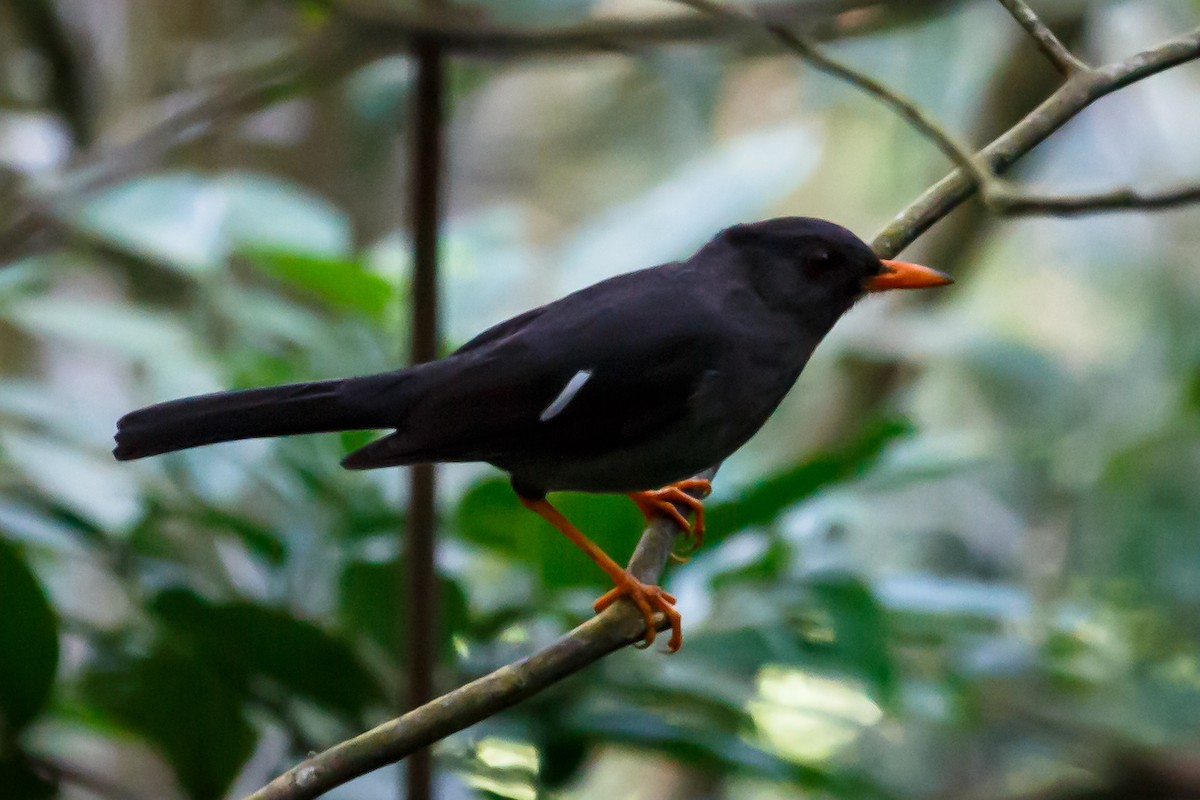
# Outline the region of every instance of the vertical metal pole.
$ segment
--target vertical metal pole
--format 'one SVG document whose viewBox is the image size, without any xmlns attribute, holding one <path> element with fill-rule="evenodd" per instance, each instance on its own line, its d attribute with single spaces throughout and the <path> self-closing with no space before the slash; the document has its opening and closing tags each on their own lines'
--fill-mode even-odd
<svg viewBox="0 0 1200 800">
<path fill-rule="evenodd" d="M 410 180 L 411 184 L 410 203 L 413 250 L 411 357 L 414 364 L 430 360 L 438 356 L 438 240 L 441 202 L 443 86 L 443 60 L 440 45 L 430 38 L 415 43 L 416 83 L 413 101 Z M 411 467 L 407 531 L 405 531 L 407 618 L 409 692 L 406 700 L 409 709 L 433 699 L 433 681 L 438 649 L 438 586 L 434 562 L 435 540 L 435 474 L 433 465 Z M 405 759 L 406 797 L 410 800 L 432 799 L 432 752 L 425 748 Z"/>
</svg>

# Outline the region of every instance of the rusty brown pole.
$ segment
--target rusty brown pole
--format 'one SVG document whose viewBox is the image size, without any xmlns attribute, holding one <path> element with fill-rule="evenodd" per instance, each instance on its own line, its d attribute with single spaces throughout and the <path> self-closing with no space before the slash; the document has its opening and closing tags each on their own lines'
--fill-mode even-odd
<svg viewBox="0 0 1200 800">
<path fill-rule="evenodd" d="M 442 171 L 442 132 L 444 96 L 444 61 L 441 47 L 433 37 L 417 40 L 414 50 L 416 74 L 412 108 L 410 184 L 410 208 L 413 243 L 411 342 L 411 359 L 413 364 L 435 359 L 438 354 L 438 249 Z M 410 469 L 408 521 L 404 544 L 407 600 L 408 688 L 406 710 L 422 706 L 433 698 L 439 635 L 438 584 L 435 565 L 436 491 L 434 465 L 420 465 Z M 430 800 L 432 796 L 432 762 L 430 749 L 418 750 L 405 763 L 407 800 Z"/>
</svg>

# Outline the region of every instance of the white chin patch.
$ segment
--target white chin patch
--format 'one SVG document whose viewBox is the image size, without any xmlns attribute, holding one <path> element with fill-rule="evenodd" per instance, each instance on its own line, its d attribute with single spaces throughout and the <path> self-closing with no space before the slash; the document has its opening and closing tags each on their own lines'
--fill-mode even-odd
<svg viewBox="0 0 1200 800">
<path fill-rule="evenodd" d="M 540 414 L 539 421 L 544 422 L 548 421 L 561 413 L 590 378 L 592 374 L 592 370 L 580 370 L 570 379 L 558 395 Z"/>
</svg>

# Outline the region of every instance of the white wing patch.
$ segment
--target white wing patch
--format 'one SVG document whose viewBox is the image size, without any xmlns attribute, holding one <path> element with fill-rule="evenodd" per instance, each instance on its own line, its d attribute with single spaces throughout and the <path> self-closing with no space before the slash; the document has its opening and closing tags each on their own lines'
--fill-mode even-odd
<svg viewBox="0 0 1200 800">
<path fill-rule="evenodd" d="M 553 418 L 562 412 L 574 397 L 590 378 L 592 374 L 592 370 L 580 370 L 570 379 L 558 395 L 540 414 L 539 421 L 546 422 Z"/>
</svg>

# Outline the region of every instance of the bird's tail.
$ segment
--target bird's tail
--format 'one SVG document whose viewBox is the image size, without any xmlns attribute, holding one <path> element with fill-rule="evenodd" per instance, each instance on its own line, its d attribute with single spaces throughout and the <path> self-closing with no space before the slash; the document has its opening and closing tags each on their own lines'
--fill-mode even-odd
<svg viewBox="0 0 1200 800">
<path fill-rule="evenodd" d="M 180 399 L 151 406 L 129 413 L 118 421 L 113 454 L 119 460 L 130 460 L 214 443 L 253 438 L 337 431 L 396 427 L 411 403 L 417 369 L 369 376 L 218 393 Z"/>
</svg>

